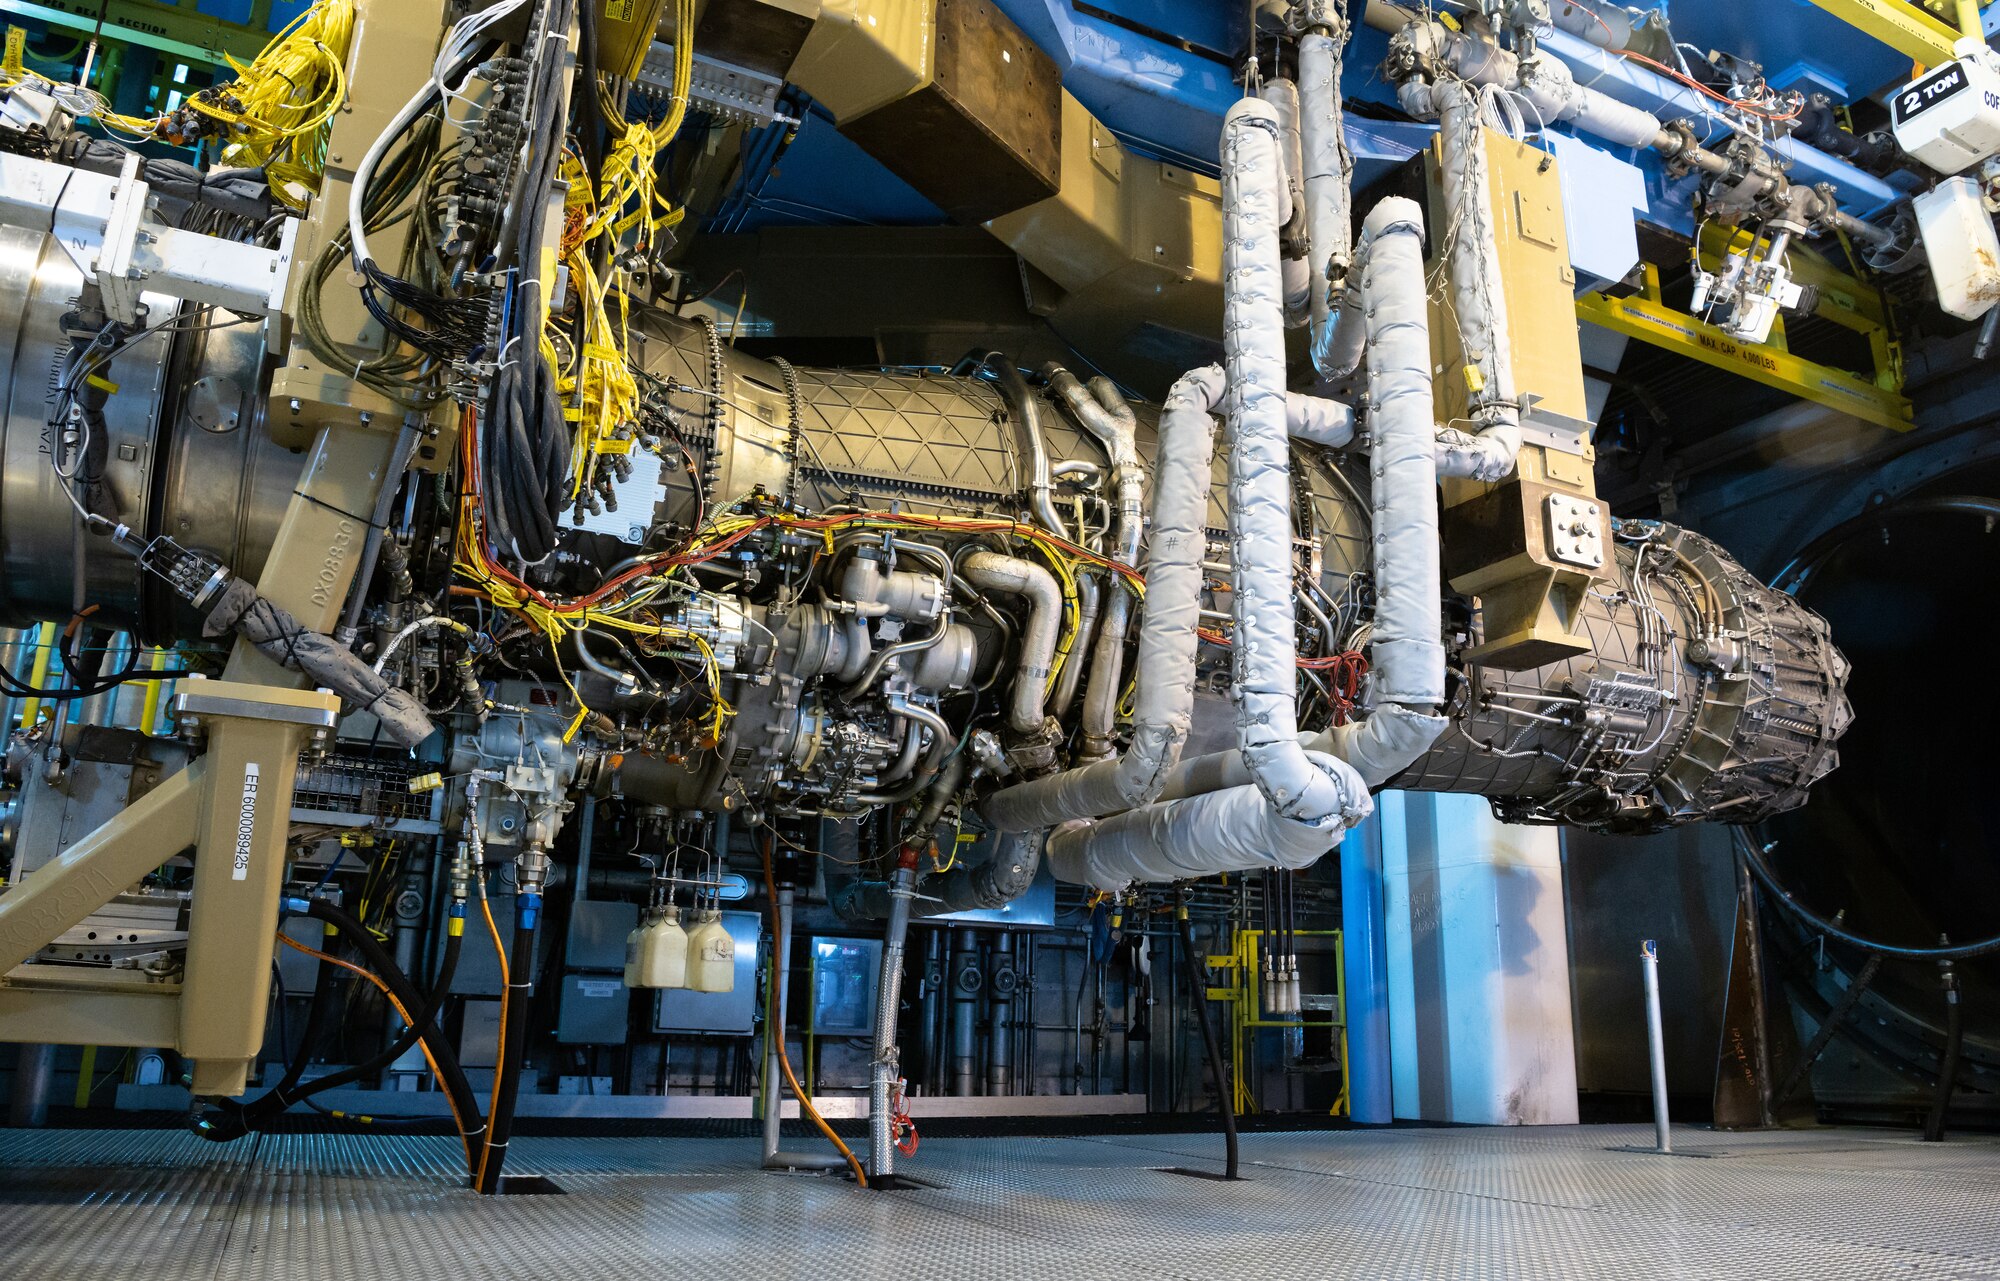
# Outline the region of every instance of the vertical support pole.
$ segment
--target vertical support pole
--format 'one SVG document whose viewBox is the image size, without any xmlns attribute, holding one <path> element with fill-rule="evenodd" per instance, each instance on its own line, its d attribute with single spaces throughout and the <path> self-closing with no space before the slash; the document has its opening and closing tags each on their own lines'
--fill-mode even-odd
<svg viewBox="0 0 2000 1281">
<path fill-rule="evenodd" d="M 1372 819 L 1345 834 L 1340 854 L 1344 981 L 1342 993 L 1345 1008 L 1349 1110 L 1350 1119 L 1361 1124 L 1387 1124 L 1393 1121 L 1392 1074 L 1388 1010 L 1389 1000 L 1381 838 L 1379 824 Z"/>
<path fill-rule="evenodd" d="M 1650 1067 L 1656 1137 L 1656 1150 L 1662 1153 L 1671 1153 L 1671 1145 L 1662 1019 L 1659 990 L 1657 942 L 1648 938 L 1642 942 L 1641 960 L 1646 1000 Z"/>
<path fill-rule="evenodd" d="M 892 1131 L 895 1085 L 898 1072 L 897 1030 L 905 945 L 914 890 L 916 851 L 907 846 L 890 882 L 890 906 L 881 961 L 870 1078 L 870 1187 L 879 1190 L 893 1190 L 895 1147 Z"/>
<path fill-rule="evenodd" d="M 786 1033 L 788 970 L 791 936 L 793 890 L 788 886 L 777 891 L 776 927 L 771 958 L 771 981 L 766 1014 L 766 1040 L 763 1076 L 763 1164 L 768 1169 L 779 1152 L 781 1137 L 782 1090 L 780 1083 L 779 1046 Z"/>
</svg>

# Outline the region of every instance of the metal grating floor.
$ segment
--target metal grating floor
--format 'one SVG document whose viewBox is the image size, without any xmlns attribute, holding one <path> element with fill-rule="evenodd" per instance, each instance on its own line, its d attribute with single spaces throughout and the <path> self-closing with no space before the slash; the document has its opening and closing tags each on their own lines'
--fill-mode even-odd
<svg viewBox="0 0 2000 1281">
<path fill-rule="evenodd" d="M 1468 1278 L 2000 1278 L 2000 1139 L 1963 1138 L 1926 1146 L 1903 1134 L 1858 1130 L 1740 1134 L 1677 1131 L 1676 1146 L 1707 1159 L 1611 1151 L 1651 1141 L 1650 1127 L 1569 1127 L 1548 1129 L 1437 1129 L 1245 1135 L 1246 1181 L 1232 1185 L 1165 1173 L 1167 1165 L 1220 1170 L 1220 1139 L 1204 1135 L 929 1140 L 905 1171 L 943 1186 L 874 1196 L 833 1178 L 756 1172 L 754 1140 L 520 1137 L 511 1168 L 552 1176 L 569 1194 L 483 1201 L 457 1186 L 457 1144 L 448 1139 L 277 1134 L 221 1148 L 177 1132 L 0 1130 L 0 1275 L 28 1278 L 232 1281 L 337 1277 L 374 1281 L 504 1278 L 625 1281 L 669 1266 L 717 1278 L 1133 1279 Z"/>
</svg>

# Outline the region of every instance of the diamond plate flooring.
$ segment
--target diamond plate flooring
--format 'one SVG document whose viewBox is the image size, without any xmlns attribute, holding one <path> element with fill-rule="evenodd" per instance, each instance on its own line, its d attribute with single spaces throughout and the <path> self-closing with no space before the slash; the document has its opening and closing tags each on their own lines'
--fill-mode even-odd
<svg viewBox="0 0 2000 1281">
<path fill-rule="evenodd" d="M 1903 1134 L 1858 1129 L 1742 1135 L 1680 1129 L 1673 1158 L 1612 1150 L 1651 1141 L 1649 1127 L 1571 1127 L 1264 1133 L 1243 1136 L 1246 1180 L 1232 1185 L 1167 1173 L 1166 1166 L 1220 1170 L 1220 1140 L 1208 1135 L 929 1140 L 904 1170 L 941 1186 L 876 1196 L 829 1177 L 758 1173 L 750 1139 L 517 1138 L 515 1168 L 553 1177 L 568 1194 L 483 1200 L 462 1189 L 453 1139 L 279 1134 L 219 1147 L 180 1133 L 141 1131 L 0 1131 L 0 1276 L 37 1279 L 463 1281 L 482 1279 L 622 1280 L 670 1267 L 707 1278 L 1056 1278 L 1060 1281 L 1341 1277 L 1383 1278 L 2000 1278 L 2000 1140 L 1972 1136 L 1926 1146 Z"/>
</svg>

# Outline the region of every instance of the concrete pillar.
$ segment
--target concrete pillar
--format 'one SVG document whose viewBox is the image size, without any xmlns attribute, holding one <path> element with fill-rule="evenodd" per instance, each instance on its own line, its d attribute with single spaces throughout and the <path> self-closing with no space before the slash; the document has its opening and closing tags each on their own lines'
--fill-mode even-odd
<svg viewBox="0 0 2000 1281">
<path fill-rule="evenodd" d="M 1557 829 L 1501 824 L 1479 796 L 1384 792 L 1377 796 L 1383 867 L 1394 1111 L 1398 1118 L 1477 1124 L 1569 1124 L 1578 1121 L 1568 950 Z"/>
</svg>

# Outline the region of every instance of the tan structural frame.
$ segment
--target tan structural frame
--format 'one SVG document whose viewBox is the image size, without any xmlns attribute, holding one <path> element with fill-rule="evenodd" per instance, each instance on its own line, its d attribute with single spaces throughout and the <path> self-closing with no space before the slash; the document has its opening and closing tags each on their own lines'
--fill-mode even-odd
<svg viewBox="0 0 2000 1281">
<path fill-rule="evenodd" d="M 240 1095 L 262 1045 L 295 779 L 301 750 L 330 736 L 340 711 L 335 695 L 303 689 L 303 678 L 238 640 L 220 681 L 187 683 L 179 697 L 182 725 L 199 724 L 205 751 L 188 766 L 0 897 L 0 1040 L 175 1048 L 193 1062 L 192 1090 L 195 1095 Z M 311 452 L 260 578 L 257 591 L 315 631 L 331 631 L 350 590 L 376 498 L 384 485 L 402 412 L 344 375 L 315 368 L 296 342 L 273 384 L 272 430 L 308 430 Z M 308 264 L 344 225 L 352 168 L 395 110 L 426 78 L 444 25 L 442 0 L 358 0 L 350 67 L 350 100 L 333 123 L 325 184 L 300 230 L 298 263 Z M 196 856 L 185 968 L 179 981 L 157 981 L 140 972 L 23 964 L 36 953 L 166 861 L 192 848 Z M 328 288 L 327 321 L 334 337 L 357 352 L 380 351 L 384 338 L 351 291 Z"/>
</svg>

